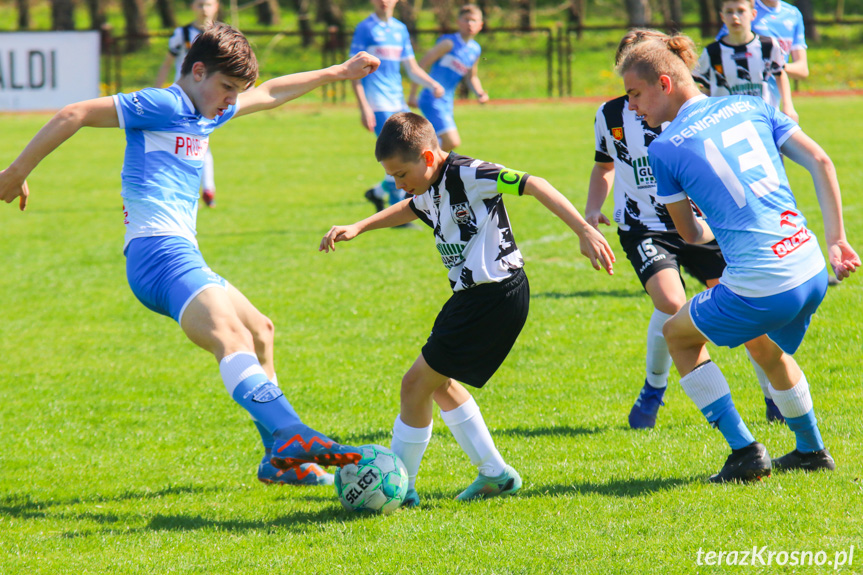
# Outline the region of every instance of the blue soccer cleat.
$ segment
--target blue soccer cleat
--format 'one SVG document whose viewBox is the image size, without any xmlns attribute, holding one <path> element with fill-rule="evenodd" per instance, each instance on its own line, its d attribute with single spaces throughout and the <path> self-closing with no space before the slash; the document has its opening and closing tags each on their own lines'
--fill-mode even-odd
<svg viewBox="0 0 863 575">
<path fill-rule="evenodd" d="M 278 469 L 287 470 L 305 463 L 314 463 L 324 466 L 334 465 L 340 467 L 350 464 L 355 464 L 363 457 L 359 448 L 339 444 L 326 436 L 303 424 L 298 424 L 290 427 L 277 430 L 273 435 L 275 441 L 273 447 L 271 461 L 272 465 Z"/>
<path fill-rule="evenodd" d="M 413 508 L 418 507 L 420 503 L 420 499 L 416 489 L 411 487 L 407 491 L 400 507 L 409 508 Z"/>
<path fill-rule="evenodd" d="M 495 477 L 489 477 L 479 474 L 476 480 L 466 489 L 455 498 L 460 501 L 468 501 L 480 499 L 487 499 L 493 497 L 513 494 L 521 488 L 522 484 L 521 478 L 515 469 L 507 465 L 502 473 Z"/>
<path fill-rule="evenodd" d="M 628 418 L 629 424 L 632 429 L 646 429 L 655 427 L 657 414 L 660 406 L 664 405 L 663 398 L 665 392 L 667 388 L 654 388 L 646 380 L 635 403 L 631 409 Z"/>
<path fill-rule="evenodd" d="M 776 422 L 781 424 L 785 424 L 785 418 L 781 413 L 778 407 L 772 399 L 765 397 L 766 411 L 766 418 L 769 424 L 770 423 Z"/>
<path fill-rule="evenodd" d="M 276 468 L 270 461 L 272 453 L 268 450 L 259 465 L 257 475 L 259 482 L 270 484 L 301 485 L 331 485 L 335 482 L 333 474 L 328 473 L 319 466 L 313 463 L 305 463 L 287 470 L 283 470 Z"/>
</svg>

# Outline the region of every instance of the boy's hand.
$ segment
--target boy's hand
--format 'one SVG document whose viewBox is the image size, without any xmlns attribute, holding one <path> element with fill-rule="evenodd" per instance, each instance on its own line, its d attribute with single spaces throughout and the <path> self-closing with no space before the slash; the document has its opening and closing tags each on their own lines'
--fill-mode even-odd
<svg viewBox="0 0 863 575">
<path fill-rule="evenodd" d="M 610 225 L 610 220 L 600 211 L 593 212 L 585 212 L 585 221 L 593 227 L 598 229 L 599 224 Z"/>
<path fill-rule="evenodd" d="M 580 235 L 580 245 L 581 253 L 590 259 L 591 263 L 596 270 L 605 269 L 609 275 L 613 275 L 613 264 L 615 261 L 615 257 L 609 244 L 601 233 L 591 226 L 585 226 L 583 235 Z"/>
<path fill-rule="evenodd" d="M 335 251 L 335 242 L 348 241 L 354 238 L 358 235 L 359 231 L 356 225 L 350 225 L 348 226 L 333 226 L 327 234 L 322 239 L 318 250 L 327 252 L 331 251 Z"/>
<path fill-rule="evenodd" d="M 367 130 L 371 132 L 375 132 L 376 123 L 376 119 L 374 113 L 368 105 L 360 105 L 361 119 L 361 123 L 363 127 Z"/>
<path fill-rule="evenodd" d="M 487 103 L 489 101 L 489 97 L 486 91 L 478 94 L 477 93 L 477 97 L 478 103 L 483 104 Z"/>
<path fill-rule="evenodd" d="M 0 171 L 0 198 L 7 203 L 11 203 L 16 197 L 19 198 L 19 208 L 22 212 L 26 209 L 29 193 L 29 189 L 26 180 L 19 180 L 6 170 Z"/>
<path fill-rule="evenodd" d="M 433 82 L 435 83 L 431 86 L 433 94 L 435 98 L 439 98 L 445 95 L 445 90 L 442 85 L 437 82 Z"/>
<path fill-rule="evenodd" d="M 836 277 L 840 281 L 850 276 L 857 268 L 861 266 L 861 259 L 847 242 L 841 241 L 828 247 L 828 254 L 830 263 Z"/>
<path fill-rule="evenodd" d="M 343 79 L 352 80 L 359 80 L 376 71 L 380 64 L 380 60 L 365 51 L 361 51 L 347 61 L 343 63 Z"/>
</svg>

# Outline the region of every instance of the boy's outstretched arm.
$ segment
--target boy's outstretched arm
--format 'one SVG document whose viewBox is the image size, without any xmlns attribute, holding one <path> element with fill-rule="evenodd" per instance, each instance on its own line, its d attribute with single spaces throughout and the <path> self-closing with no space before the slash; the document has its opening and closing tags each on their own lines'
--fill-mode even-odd
<svg viewBox="0 0 863 575">
<path fill-rule="evenodd" d="M 569 200 L 544 179 L 531 175 L 525 184 L 524 194 L 536 197 L 542 204 L 563 221 L 579 236 L 581 253 L 590 259 L 591 263 L 596 270 L 605 269 L 609 275 L 613 275 L 613 265 L 615 257 L 611 248 L 602 234 L 590 225 L 579 213 Z"/>
<path fill-rule="evenodd" d="M 40 162 L 82 127 L 119 127 L 119 121 L 112 97 L 102 97 L 68 105 L 58 112 L 33 138 L 17 158 L 6 170 L 0 171 L 0 199 L 10 204 L 15 198 L 19 198 L 19 206 L 22 211 L 26 208 L 29 192 L 25 179 Z"/>
<path fill-rule="evenodd" d="M 430 71 L 433 65 L 453 48 L 453 43 L 450 39 L 445 39 L 434 45 L 422 58 L 419 62 L 419 66 L 425 71 Z M 408 100 L 408 104 L 413 107 L 418 107 L 417 92 L 418 94 L 418 84 L 412 80 L 411 87 Z"/>
<path fill-rule="evenodd" d="M 801 131 L 796 131 L 781 147 L 782 153 L 809 171 L 812 176 L 822 214 L 829 261 L 837 279 L 841 280 L 848 277 L 861 265 L 861 259 L 848 242 L 845 233 L 842 210 L 841 194 L 835 167 L 826 152 L 811 138 Z"/>
<path fill-rule="evenodd" d="M 412 221 L 418 217 L 410 206 L 410 199 L 406 199 L 357 223 L 345 226 L 333 226 L 320 242 L 319 250 L 324 252 L 335 251 L 335 242 L 350 241 L 362 233 L 371 230 L 399 226 Z"/>
<path fill-rule="evenodd" d="M 236 117 L 277 107 L 310 91 L 329 83 L 341 80 L 355 80 L 360 79 L 375 71 L 380 64 L 380 60 L 366 52 L 359 52 L 344 63 L 318 70 L 292 74 L 271 79 L 254 88 L 242 93 L 238 97 L 239 108 Z"/>
</svg>

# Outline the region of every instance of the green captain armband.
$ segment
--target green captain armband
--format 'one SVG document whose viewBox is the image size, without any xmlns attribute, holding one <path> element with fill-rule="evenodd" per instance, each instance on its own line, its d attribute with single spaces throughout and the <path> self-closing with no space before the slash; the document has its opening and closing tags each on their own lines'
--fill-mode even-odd
<svg viewBox="0 0 863 575">
<path fill-rule="evenodd" d="M 504 168 L 500 172 L 497 179 L 497 191 L 502 194 L 523 195 L 525 184 L 530 175 L 524 172 Z"/>
</svg>

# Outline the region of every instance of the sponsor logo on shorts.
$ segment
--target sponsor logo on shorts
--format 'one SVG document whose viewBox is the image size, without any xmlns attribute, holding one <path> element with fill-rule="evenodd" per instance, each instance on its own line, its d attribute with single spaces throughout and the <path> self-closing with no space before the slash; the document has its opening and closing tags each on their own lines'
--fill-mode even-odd
<svg viewBox="0 0 863 575">
<path fill-rule="evenodd" d="M 783 258 L 811 239 L 812 236 L 810 231 L 806 228 L 802 228 L 793 235 L 778 242 L 772 246 L 773 251 L 779 258 Z"/>
<path fill-rule="evenodd" d="M 666 254 L 658 254 L 647 261 L 642 265 L 638 272 L 640 274 L 653 264 L 661 261 L 666 259 Z"/>
</svg>

